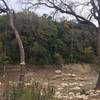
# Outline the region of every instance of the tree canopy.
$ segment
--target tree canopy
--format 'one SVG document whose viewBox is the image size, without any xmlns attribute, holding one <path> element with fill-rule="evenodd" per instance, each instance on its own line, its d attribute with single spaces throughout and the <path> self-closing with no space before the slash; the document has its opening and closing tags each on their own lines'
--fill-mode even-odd
<svg viewBox="0 0 100 100">
<path fill-rule="evenodd" d="M 73 63 L 84 62 L 89 63 L 93 61 L 93 60 L 96 56 L 96 48 L 95 41 L 96 43 L 95 27 L 94 29 L 91 25 L 92 33 L 89 31 L 87 26 L 81 24 L 74 21 L 71 21 L 63 20 L 59 22 L 53 20 L 52 17 L 48 16 L 44 16 L 44 15 L 40 17 L 34 13 L 29 11 L 25 11 L 16 14 L 16 18 L 15 22 L 17 29 L 18 29 L 21 36 L 22 42 L 23 42 L 26 54 L 26 57 L 27 63 L 42 64 L 50 64 L 69 63 Z M 9 59 L 10 64 L 11 63 L 15 63 L 19 61 L 19 51 L 17 48 L 17 43 L 13 34 L 13 32 L 10 28 L 8 23 L 7 16 L 3 15 L 5 16 L 0 16 L 0 33 L 2 36 L 1 43 L 4 42 L 5 50 L 7 51 L 5 51 Z"/>
</svg>

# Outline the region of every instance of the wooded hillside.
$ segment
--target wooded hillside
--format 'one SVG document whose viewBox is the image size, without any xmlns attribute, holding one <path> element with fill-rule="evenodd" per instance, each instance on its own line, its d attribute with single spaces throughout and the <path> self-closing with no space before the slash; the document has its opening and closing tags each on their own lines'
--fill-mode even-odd
<svg viewBox="0 0 100 100">
<path fill-rule="evenodd" d="M 24 46 L 26 54 L 26 59 L 27 63 L 36 64 L 53 64 L 72 63 L 79 63 L 83 62 L 88 63 L 92 63 L 95 61 L 96 57 L 96 39 L 95 28 L 91 27 L 93 26 L 83 25 L 74 20 L 69 21 L 65 20 L 61 20 L 60 22 L 55 21 L 52 17 L 45 14 L 42 16 L 41 17 L 32 12 L 27 11 L 23 11 L 16 14 L 15 19 L 16 26 L 21 36 Z M 0 61 L 2 62 L 6 60 L 8 64 L 9 63 L 15 63 L 19 62 L 19 51 L 17 48 L 17 43 L 12 31 L 9 25 L 9 21 L 7 16 L 3 15 L 1 16 L 0 17 Z"/>
</svg>

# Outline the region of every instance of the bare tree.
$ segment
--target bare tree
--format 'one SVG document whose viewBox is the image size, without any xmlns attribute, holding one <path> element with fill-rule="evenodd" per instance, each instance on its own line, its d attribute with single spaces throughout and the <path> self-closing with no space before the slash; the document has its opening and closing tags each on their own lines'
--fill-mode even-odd
<svg viewBox="0 0 100 100">
<path fill-rule="evenodd" d="M 25 54 L 23 44 L 20 37 L 19 33 L 15 26 L 14 21 L 14 14 L 15 14 L 13 9 L 10 9 L 8 6 L 6 1 L 4 0 L 0 0 L 0 13 L 6 13 L 9 17 L 9 19 L 10 25 L 15 35 L 16 39 L 17 40 L 20 52 L 20 67 L 21 65 L 20 70 L 20 78 L 19 76 L 20 80 L 19 78 L 19 84 L 23 84 L 24 74 L 23 70 L 23 66 L 25 66 Z"/>
<path fill-rule="evenodd" d="M 56 12 L 59 12 L 67 14 L 74 16 L 77 20 L 79 22 L 83 24 L 85 24 L 92 25 L 94 28 L 95 26 L 95 28 L 97 32 L 97 51 L 99 61 L 100 59 L 100 0 L 23 0 L 23 3 L 27 5 L 29 9 L 31 8 L 38 7 L 43 5 L 48 7 L 52 9 L 55 9 Z M 100 73 L 99 71 L 99 75 L 97 83 L 95 89 L 100 89 Z M 93 20 L 96 21 L 97 21 L 98 25 L 94 24 Z"/>
</svg>

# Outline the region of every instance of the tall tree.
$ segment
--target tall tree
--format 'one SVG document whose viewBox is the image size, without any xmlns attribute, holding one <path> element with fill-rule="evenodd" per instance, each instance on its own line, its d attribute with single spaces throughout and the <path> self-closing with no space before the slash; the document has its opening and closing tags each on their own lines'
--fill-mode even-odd
<svg viewBox="0 0 100 100">
<path fill-rule="evenodd" d="M 100 59 L 100 0 L 79 0 L 81 1 L 77 0 L 34 0 L 36 1 L 32 0 L 23 0 L 24 4 L 27 4 L 29 8 L 40 7 L 38 6 L 44 5 L 50 8 L 54 8 L 55 10 L 55 12 L 59 12 L 67 14 L 74 16 L 77 20 L 79 22 L 83 24 L 85 24 L 92 25 L 94 28 L 95 26 L 95 28 L 97 32 L 97 44 L 96 42 L 97 48 L 97 53 L 99 61 Z M 99 74 L 98 80 L 96 86 L 95 90 L 96 89 L 100 89 L 100 71 Z M 96 20 L 98 25 L 94 24 L 94 20 L 95 22 Z"/>
<path fill-rule="evenodd" d="M 11 27 L 14 32 L 14 34 L 18 43 L 19 48 L 20 52 L 20 61 L 21 69 L 20 67 L 21 72 L 20 76 L 20 80 L 19 80 L 22 85 L 23 81 L 24 74 L 22 74 L 23 72 L 22 73 L 23 67 L 24 65 L 25 67 L 25 56 L 24 47 L 20 36 L 18 30 L 17 30 L 15 25 L 14 22 L 14 14 L 15 14 L 13 9 L 10 9 L 6 1 L 4 0 L 0 0 L 0 13 L 6 13 L 9 17 L 9 22 Z"/>
</svg>

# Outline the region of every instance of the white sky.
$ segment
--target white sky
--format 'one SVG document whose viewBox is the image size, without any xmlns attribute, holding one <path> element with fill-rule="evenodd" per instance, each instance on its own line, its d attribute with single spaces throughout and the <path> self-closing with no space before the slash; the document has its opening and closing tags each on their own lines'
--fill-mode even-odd
<svg viewBox="0 0 100 100">
<path fill-rule="evenodd" d="M 24 7 L 23 8 L 20 2 L 22 0 L 9 0 L 9 7 L 14 9 L 16 12 L 21 11 L 25 8 Z M 35 12 L 39 15 L 45 14 L 49 14 L 50 16 L 51 11 L 52 13 L 51 9 L 50 9 L 46 7 L 41 7 L 41 9 L 36 10 L 32 10 Z M 67 20 L 72 19 L 74 18 L 69 15 L 64 14 L 60 15 L 60 14 L 56 16 L 56 19 L 59 19 L 59 15 L 60 17 L 63 16 L 67 19 Z M 92 21 L 96 24 L 97 26 L 97 22 L 96 21 Z M 82 1 L 84 0 L 79 0 Z"/>
<path fill-rule="evenodd" d="M 25 8 L 24 7 L 23 8 L 20 2 L 20 0 L 9 0 L 9 6 L 10 8 L 15 10 L 15 12 L 21 11 Z M 42 8 L 35 10 L 31 10 L 33 11 L 39 15 L 48 14 L 49 16 L 52 12 L 52 10 L 47 7 L 40 7 Z M 64 16 L 65 16 L 65 18 L 69 19 L 73 19 L 67 15 L 67 17 L 66 14 L 61 14 L 63 15 L 59 14 L 56 16 L 55 16 L 57 20 L 61 17 Z"/>
<path fill-rule="evenodd" d="M 21 11 L 25 8 L 21 5 L 20 0 L 9 0 L 9 7 L 14 9 L 16 12 Z M 52 11 L 48 8 L 44 7 L 42 7 L 40 11 L 40 8 L 39 10 L 35 10 L 33 11 L 41 15 L 45 13 L 49 13 L 48 14 Z"/>
<path fill-rule="evenodd" d="M 15 10 L 16 11 L 21 11 L 22 9 L 22 5 L 21 7 L 20 3 L 17 2 L 21 0 L 9 0 L 8 4 L 9 2 L 9 6 L 10 8 Z"/>
</svg>

